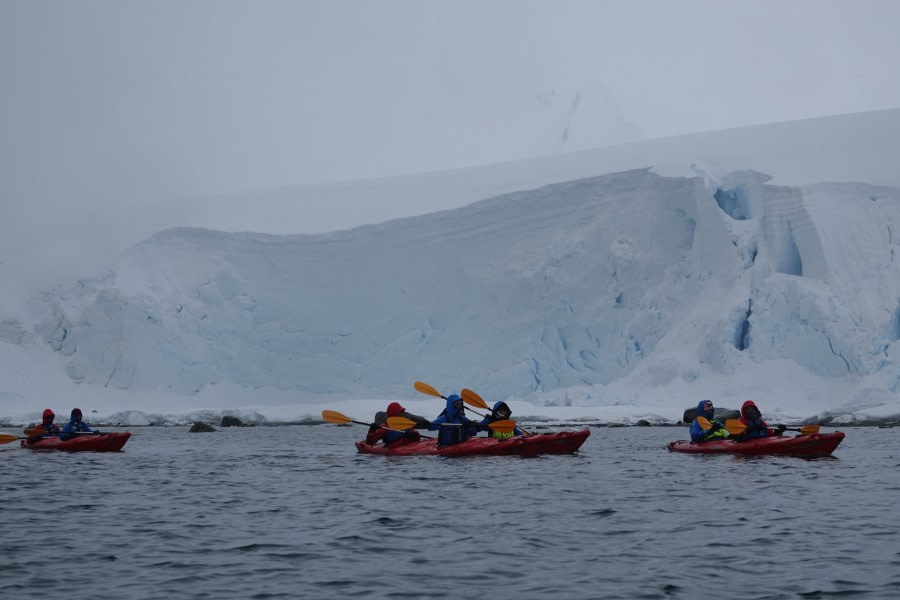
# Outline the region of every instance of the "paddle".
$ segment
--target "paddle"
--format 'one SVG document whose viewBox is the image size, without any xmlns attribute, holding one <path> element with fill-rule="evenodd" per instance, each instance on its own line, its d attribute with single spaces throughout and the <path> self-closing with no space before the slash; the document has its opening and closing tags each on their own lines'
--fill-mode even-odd
<svg viewBox="0 0 900 600">
<path fill-rule="evenodd" d="M 14 435 L 10 434 L 0 434 L 0 445 L 5 444 L 12 442 L 16 440 L 25 440 L 30 438 L 28 437 L 18 437 Z"/>
<path fill-rule="evenodd" d="M 447 398 L 442 395 L 433 387 L 426 383 L 417 380 L 414 384 L 414 388 L 418 391 L 425 394 L 434 396 L 442 398 L 446 400 Z"/>
<path fill-rule="evenodd" d="M 417 424 L 412 420 L 401 417 L 389 417 L 387 420 L 388 425 L 394 429 L 408 429 L 413 427 Z M 487 425 L 494 430 L 503 433 L 509 433 L 515 430 L 516 422 L 509 420 L 499 420 Z M 463 424 L 453 423 L 446 423 L 441 426 L 460 427 Z"/>
<path fill-rule="evenodd" d="M 725 425 L 729 433 L 733 435 L 741 435 L 747 428 L 748 426 L 735 419 L 728 419 Z M 820 425 L 816 424 L 794 428 L 785 427 L 784 430 L 797 431 L 804 435 L 810 435 L 817 434 L 820 429 Z"/>
<path fill-rule="evenodd" d="M 707 418 L 700 416 L 697 419 L 699 426 L 705 431 L 712 429 L 713 425 Z"/>
<path fill-rule="evenodd" d="M 367 426 L 368 428 L 374 424 L 354 420 L 339 412 L 330 410 L 322 410 L 322 418 L 327 422 L 341 425 L 350 423 L 354 423 Z"/>
<path fill-rule="evenodd" d="M 354 420 L 339 412 L 330 410 L 323 410 L 322 413 L 323 418 L 326 422 L 344 425 L 342 424 L 354 423 L 363 425 L 370 427 L 375 424 L 358 421 Z M 417 425 L 414 421 L 400 417 L 390 417 L 387 421 L 389 426 L 384 428 L 393 431 L 404 432 L 404 429 L 408 429 Z M 398 419 L 410 424 L 408 427 L 400 428 L 391 425 L 392 421 Z M 420 436 L 427 439 L 434 439 L 428 436 Z"/>
<path fill-rule="evenodd" d="M 461 397 L 465 403 L 484 409 L 491 410 L 487 404 L 478 394 L 468 388 L 462 390 Z M 533 434 L 520 426 L 519 428 L 525 435 L 531 435 Z M 501 431 L 505 434 L 509 432 Z M 479 415 L 476 411 L 472 411 Z"/>
</svg>

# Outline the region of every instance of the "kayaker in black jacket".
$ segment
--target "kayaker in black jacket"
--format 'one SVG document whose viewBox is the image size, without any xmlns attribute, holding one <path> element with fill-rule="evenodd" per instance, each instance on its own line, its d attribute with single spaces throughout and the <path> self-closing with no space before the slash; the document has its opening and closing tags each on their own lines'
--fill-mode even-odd
<svg viewBox="0 0 900 600">
<path fill-rule="evenodd" d="M 492 412 L 484 417 L 480 424 L 488 433 L 488 437 L 501 438 L 508 438 L 525 434 L 520 428 L 516 426 L 513 431 L 507 432 L 501 432 L 490 429 L 489 425 L 497 421 L 505 420 L 509 420 L 511 416 L 511 410 L 507 404 L 503 401 L 499 401 L 494 404 Z"/>
</svg>

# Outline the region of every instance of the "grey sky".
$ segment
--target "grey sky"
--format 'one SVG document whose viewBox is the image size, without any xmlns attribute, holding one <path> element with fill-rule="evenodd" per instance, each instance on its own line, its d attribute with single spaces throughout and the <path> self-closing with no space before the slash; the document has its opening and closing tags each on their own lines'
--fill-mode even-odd
<svg viewBox="0 0 900 600">
<path fill-rule="evenodd" d="M 900 79 L 895 75 L 900 56 L 900 3 L 888 1 L 624 1 L 594 2 L 518 0 L 386 1 L 62 1 L 0 0 L 0 205 L 3 231 L 59 206 L 90 208 L 320 181 L 382 176 L 504 161 L 569 149 L 558 144 L 561 114 L 578 92 L 593 85 L 620 119 L 646 138 L 759 123 L 900 106 Z M 601 135 L 580 139 L 598 146 L 619 140 Z"/>
</svg>

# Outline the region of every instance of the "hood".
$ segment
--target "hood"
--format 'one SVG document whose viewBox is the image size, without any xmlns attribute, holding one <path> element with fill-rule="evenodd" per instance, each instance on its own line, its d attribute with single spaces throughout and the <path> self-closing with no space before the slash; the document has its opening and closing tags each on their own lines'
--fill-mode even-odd
<svg viewBox="0 0 900 600">
<path fill-rule="evenodd" d="M 753 400 L 747 400 L 742 404 L 740 412 L 742 416 L 747 417 L 746 410 L 747 408 L 752 407 L 759 409 L 757 408 Z"/>
<path fill-rule="evenodd" d="M 453 394 L 446 398 L 446 412 L 447 416 L 451 419 L 455 419 L 460 416 L 460 411 L 455 408 L 454 404 L 461 400 L 460 396 Z"/>
<path fill-rule="evenodd" d="M 78 408 L 74 408 L 71 412 L 70 417 L 70 421 L 72 422 L 76 422 L 81 420 L 82 418 L 82 411 Z"/>
<path fill-rule="evenodd" d="M 386 413 L 388 417 L 393 417 L 401 415 L 406 410 L 399 402 L 393 402 L 388 405 Z"/>
<path fill-rule="evenodd" d="M 44 423 L 49 423 L 53 421 L 55 417 L 55 415 L 52 410 L 48 408 L 44 410 L 42 415 L 42 419 Z"/>
<path fill-rule="evenodd" d="M 703 405 L 708 402 L 712 402 L 710 400 L 706 399 L 699 401 L 697 407 L 697 416 L 706 416 L 704 413 L 703 409 Z"/>
<path fill-rule="evenodd" d="M 508 406 L 504 401 L 499 401 L 494 404 L 492 411 L 492 416 L 497 417 L 499 411 L 503 410 L 508 414 L 506 415 L 511 415 L 511 410 Z M 505 416 L 504 419 L 509 418 L 508 416 Z"/>
</svg>

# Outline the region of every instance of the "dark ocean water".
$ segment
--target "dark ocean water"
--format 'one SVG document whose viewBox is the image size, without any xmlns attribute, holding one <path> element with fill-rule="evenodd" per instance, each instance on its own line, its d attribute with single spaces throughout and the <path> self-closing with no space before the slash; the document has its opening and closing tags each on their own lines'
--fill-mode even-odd
<svg viewBox="0 0 900 600">
<path fill-rule="evenodd" d="M 900 429 L 852 428 L 833 458 L 816 460 L 683 455 L 666 452 L 665 442 L 688 435 L 682 428 L 595 428 L 578 455 L 535 458 L 495 457 L 456 459 L 433 457 L 388 458 L 358 455 L 352 443 L 365 433 L 364 428 L 325 426 L 232 429 L 208 434 L 190 434 L 186 428 L 137 428 L 121 454 L 33 453 L 12 445 L 0 446 L 0 478 L 3 482 L 0 588 L 4 597 L 48 596 L 72 598 L 437 598 L 484 597 L 513 598 L 900 598 Z"/>
</svg>

